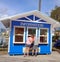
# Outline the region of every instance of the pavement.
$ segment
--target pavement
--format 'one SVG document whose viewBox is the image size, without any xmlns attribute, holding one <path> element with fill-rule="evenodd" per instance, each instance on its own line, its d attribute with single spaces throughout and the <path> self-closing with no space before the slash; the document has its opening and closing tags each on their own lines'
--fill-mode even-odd
<svg viewBox="0 0 60 62">
<path fill-rule="evenodd" d="M 0 55 L 0 62 L 60 62 L 60 53 L 56 52 L 57 51 L 53 51 L 52 54 L 48 55 L 38 55 L 37 57 L 33 56 L 27 56 L 25 57 L 22 55 L 11 56 L 7 54 L 3 55 Z"/>
</svg>

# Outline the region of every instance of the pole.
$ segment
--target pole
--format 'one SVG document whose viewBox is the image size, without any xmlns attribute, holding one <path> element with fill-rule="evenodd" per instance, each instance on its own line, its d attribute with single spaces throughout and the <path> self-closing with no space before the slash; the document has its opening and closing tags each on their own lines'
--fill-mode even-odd
<svg viewBox="0 0 60 62">
<path fill-rule="evenodd" d="M 39 0 L 38 3 L 39 3 L 38 6 L 38 11 L 41 11 L 41 0 Z"/>
</svg>

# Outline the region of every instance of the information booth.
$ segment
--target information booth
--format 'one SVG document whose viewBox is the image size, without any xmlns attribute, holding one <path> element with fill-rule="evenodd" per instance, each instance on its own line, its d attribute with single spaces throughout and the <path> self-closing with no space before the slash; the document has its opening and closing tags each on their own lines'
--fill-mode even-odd
<svg viewBox="0 0 60 62">
<path fill-rule="evenodd" d="M 8 48 L 8 52 L 10 55 L 19 54 L 24 54 L 25 44 L 26 41 L 28 36 L 31 34 L 34 34 L 37 40 L 38 42 L 39 40 L 38 53 L 41 54 L 50 54 L 52 51 L 51 45 L 52 47 L 51 43 L 52 45 L 51 40 L 51 24 L 49 24 L 43 19 L 42 19 L 39 17 L 33 14 L 32 15 L 28 15 L 24 17 L 20 17 L 15 20 L 12 20 L 10 24 L 11 25 L 10 29 L 11 27 L 10 34 L 10 39 Z M 38 14 L 38 13 L 37 12 L 37 14 Z M 25 15 L 25 14 L 24 13 L 24 15 Z"/>
</svg>

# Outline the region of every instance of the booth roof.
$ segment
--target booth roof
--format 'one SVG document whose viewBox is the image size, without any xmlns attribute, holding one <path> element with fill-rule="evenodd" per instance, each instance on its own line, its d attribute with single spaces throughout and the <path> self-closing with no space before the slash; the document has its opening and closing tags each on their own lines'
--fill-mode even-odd
<svg viewBox="0 0 60 62">
<path fill-rule="evenodd" d="M 6 29 L 6 27 L 2 24 L 4 23 L 0 22 L 0 29 Z"/>
<path fill-rule="evenodd" d="M 30 15 L 34 15 L 40 18 L 41 19 L 45 20 L 47 24 L 48 23 L 51 24 L 52 28 L 53 29 L 59 27 L 60 27 L 60 23 L 53 19 L 49 17 L 44 14 L 43 14 L 39 11 L 36 10 L 28 12 L 20 14 L 19 14 L 12 16 L 0 19 L 0 20 L 7 28 L 10 27 L 10 21 L 13 20 L 17 20 L 19 18 L 25 17 Z"/>
</svg>

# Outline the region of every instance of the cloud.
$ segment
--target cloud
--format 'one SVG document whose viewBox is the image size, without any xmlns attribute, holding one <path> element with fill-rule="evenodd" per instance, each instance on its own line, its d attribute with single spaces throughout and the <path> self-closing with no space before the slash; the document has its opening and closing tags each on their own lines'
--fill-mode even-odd
<svg viewBox="0 0 60 62">
<path fill-rule="evenodd" d="M 60 6 L 60 0 L 55 0 L 55 5 L 56 5 Z"/>
</svg>

